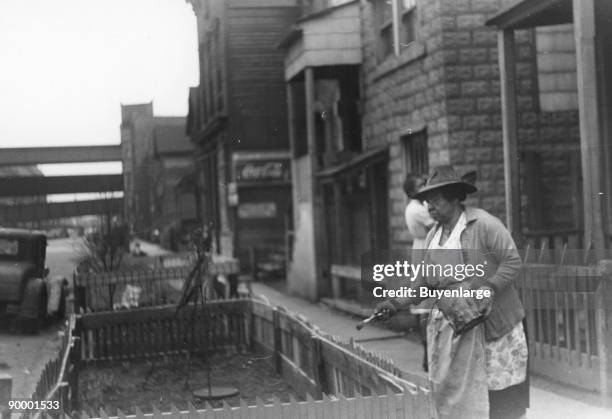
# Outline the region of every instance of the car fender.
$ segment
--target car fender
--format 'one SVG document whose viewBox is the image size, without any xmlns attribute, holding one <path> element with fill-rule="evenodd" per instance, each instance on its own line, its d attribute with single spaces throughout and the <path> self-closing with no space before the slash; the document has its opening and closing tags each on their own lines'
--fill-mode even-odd
<svg viewBox="0 0 612 419">
<path fill-rule="evenodd" d="M 46 304 L 46 298 L 47 294 L 46 283 L 42 278 L 33 278 L 28 280 L 24 292 L 22 301 L 20 306 L 19 313 L 20 317 L 27 318 L 38 318 L 40 313 L 42 312 L 46 313 L 47 309 Z"/>
</svg>

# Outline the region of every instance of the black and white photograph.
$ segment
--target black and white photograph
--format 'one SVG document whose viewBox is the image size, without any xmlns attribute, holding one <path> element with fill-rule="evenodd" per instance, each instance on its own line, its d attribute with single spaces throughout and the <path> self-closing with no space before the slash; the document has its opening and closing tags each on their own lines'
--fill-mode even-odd
<svg viewBox="0 0 612 419">
<path fill-rule="evenodd" d="M 612 419 L 612 0 L 101 0 L 0 0 L 0 419 L 290 419 L 574 419 Z"/>
</svg>

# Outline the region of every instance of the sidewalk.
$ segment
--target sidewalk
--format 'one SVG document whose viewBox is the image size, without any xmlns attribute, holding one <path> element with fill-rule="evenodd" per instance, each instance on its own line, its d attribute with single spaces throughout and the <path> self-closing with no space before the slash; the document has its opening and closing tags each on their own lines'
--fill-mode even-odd
<svg viewBox="0 0 612 419">
<path fill-rule="evenodd" d="M 355 330 L 355 326 L 359 322 L 358 318 L 338 312 L 320 304 L 312 303 L 300 298 L 290 296 L 259 282 L 254 282 L 252 286 L 253 293 L 265 297 L 271 304 L 282 306 L 288 310 L 303 315 L 311 322 L 326 332 L 347 339 L 352 338 L 367 349 L 384 355 L 393 360 L 397 367 L 411 373 L 426 376 L 421 367 L 422 347 L 416 340 L 411 340 L 396 333 L 375 325 L 370 324 L 360 331 Z M 528 411 L 527 418 L 532 419 L 571 419 L 575 418 L 586 419 L 612 419 L 612 411 L 598 406 L 598 395 L 572 389 L 535 377 L 531 381 L 531 407 Z"/>
</svg>

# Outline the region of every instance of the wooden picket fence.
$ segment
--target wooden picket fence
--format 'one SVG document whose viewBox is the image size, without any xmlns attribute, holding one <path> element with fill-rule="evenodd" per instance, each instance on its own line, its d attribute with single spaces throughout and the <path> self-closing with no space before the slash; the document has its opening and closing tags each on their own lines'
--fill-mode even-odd
<svg viewBox="0 0 612 419">
<path fill-rule="evenodd" d="M 67 322 L 66 327 L 62 329 L 63 335 L 60 349 L 58 357 L 47 362 L 36 385 L 35 390 L 31 395 L 29 399 L 35 401 L 55 401 L 59 402 L 60 412 L 70 411 L 71 407 L 72 393 L 73 385 L 75 384 L 76 374 L 74 367 L 71 363 L 73 357 L 74 339 L 74 332 L 76 324 L 76 319 L 73 314 Z M 23 418 L 38 418 L 44 411 L 29 410 L 23 414 Z"/>
<path fill-rule="evenodd" d="M 110 312 L 86 313 L 81 315 L 77 327 L 77 332 L 81 340 L 80 361 L 84 363 L 121 360 L 213 351 L 242 350 L 248 346 L 248 325 L 247 318 L 250 301 L 245 299 L 211 301 L 197 310 L 191 305 L 177 312 L 175 305 L 162 306 Z"/>
<path fill-rule="evenodd" d="M 525 262 L 518 284 L 518 288 L 526 311 L 527 331 L 529 344 L 531 372 L 548 377 L 560 382 L 590 390 L 600 391 L 603 399 L 607 398 L 609 377 L 607 355 L 609 350 L 607 340 L 606 317 L 610 309 L 604 305 L 609 277 L 602 265 L 589 265 L 534 263 L 542 260 L 541 255 L 526 249 Z M 580 258 L 574 255 L 568 260 L 576 260 Z"/>
<path fill-rule="evenodd" d="M 83 273 L 74 277 L 75 295 L 75 312 L 93 312 L 113 310 L 115 305 L 120 304 L 123 296 L 128 286 L 139 287 L 138 307 L 150 307 L 177 303 L 180 299 L 183 284 L 192 269 L 195 259 L 191 254 L 180 256 L 162 256 L 153 260 L 157 261 L 148 269 L 141 269 L 135 270 L 129 269 L 106 273 Z M 222 259 L 212 263 L 208 271 L 208 275 L 228 275 L 237 273 L 239 269 L 238 262 L 233 259 Z"/>
<path fill-rule="evenodd" d="M 253 351 L 270 355 L 271 366 L 291 384 L 297 395 L 305 401 L 265 405 L 261 402 L 254 406 L 228 407 L 187 412 L 203 418 L 222 412 L 228 417 L 285 417 L 296 412 L 321 412 L 320 417 L 336 417 L 339 412 L 363 411 L 364 418 L 387 417 L 378 415 L 382 412 L 395 412 L 396 417 L 422 419 L 431 417 L 433 410 L 427 382 L 420 378 L 411 381 L 389 360 L 368 351 L 351 341 L 347 342 L 324 334 L 304 317 L 290 313 L 280 307 L 273 307 L 264 302 L 248 299 L 210 301 L 196 310 L 192 305 L 176 314 L 176 306 L 134 309 L 129 311 L 86 313 L 79 316 L 75 332 L 81 338 L 76 370 L 90 363 L 178 355 L 183 353 L 224 351 Z M 171 412 L 157 414 L 179 419 L 182 414 L 175 409 Z M 138 413 L 134 417 L 147 417 L 151 416 Z"/>
<path fill-rule="evenodd" d="M 292 396 L 290 402 L 282 403 L 275 397 L 272 403 L 266 404 L 260 400 L 254 405 L 248 405 L 243 402 L 240 406 L 232 407 L 227 404 L 221 408 L 196 409 L 192 406 L 187 410 L 179 411 L 175 406 L 168 412 L 162 412 L 156 409 L 151 413 L 145 414 L 138 410 L 135 415 L 126 415 L 119 410 L 117 417 L 108 416 L 104 410 L 100 411 L 100 418 L 111 419 L 146 419 L 153 418 L 182 419 L 186 417 L 193 419 L 264 419 L 308 418 L 327 419 L 349 418 L 362 419 L 399 418 L 432 418 L 428 396 L 419 393 L 415 394 L 408 392 L 394 393 L 390 391 L 386 394 L 365 396 L 358 394 L 349 398 L 343 395 L 331 396 L 324 395 L 320 400 L 316 400 L 309 396 L 305 401 L 296 401 Z M 92 419 L 87 414 L 82 413 L 80 419 Z"/>
</svg>

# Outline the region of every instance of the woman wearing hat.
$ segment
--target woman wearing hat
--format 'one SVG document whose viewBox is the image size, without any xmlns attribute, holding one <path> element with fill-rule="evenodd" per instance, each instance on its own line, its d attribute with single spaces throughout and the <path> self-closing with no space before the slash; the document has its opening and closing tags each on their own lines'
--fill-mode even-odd
<svg viewBox="0 0 612 419">
<path fill-rule="evenodd" d="M 476 192 L 476 187 L 458 177 L 451 165 L 433 169 L 425 186 L 418 191 L 414 198 L 426 200 L 429 212 L 436 223 L 427 236 L 420 260 L 429 265 L 454 266 L 464 269 L 468 266 L 480 266 L 480 271 L 471 269 L 469 275 L 455 275 L 433 274 L 417 278 L 410 286 L 417 291 L 414 297 L 387 300 L 378 305 L 376 311 L 391 316 L 401 308 L 419 303 L 422 299 L 419 295 L 422 288 L 433 290 L 478 290 L 489 296 L 479 299 L 471 296 L 437 297 L 429 320 L 427 333 L 428 343 L 429 375 L 435 404 L 439 418 L 497 418 L 512 419 L 524 417 L 528 403 L 527 360 L 527 346 L 523 325 L 524 311 L 514 285 L 519 273 L 521 262 L 512 237 L 500 220 L 481 209 L 463 206 L 466 194 Z"/>
</svg>

